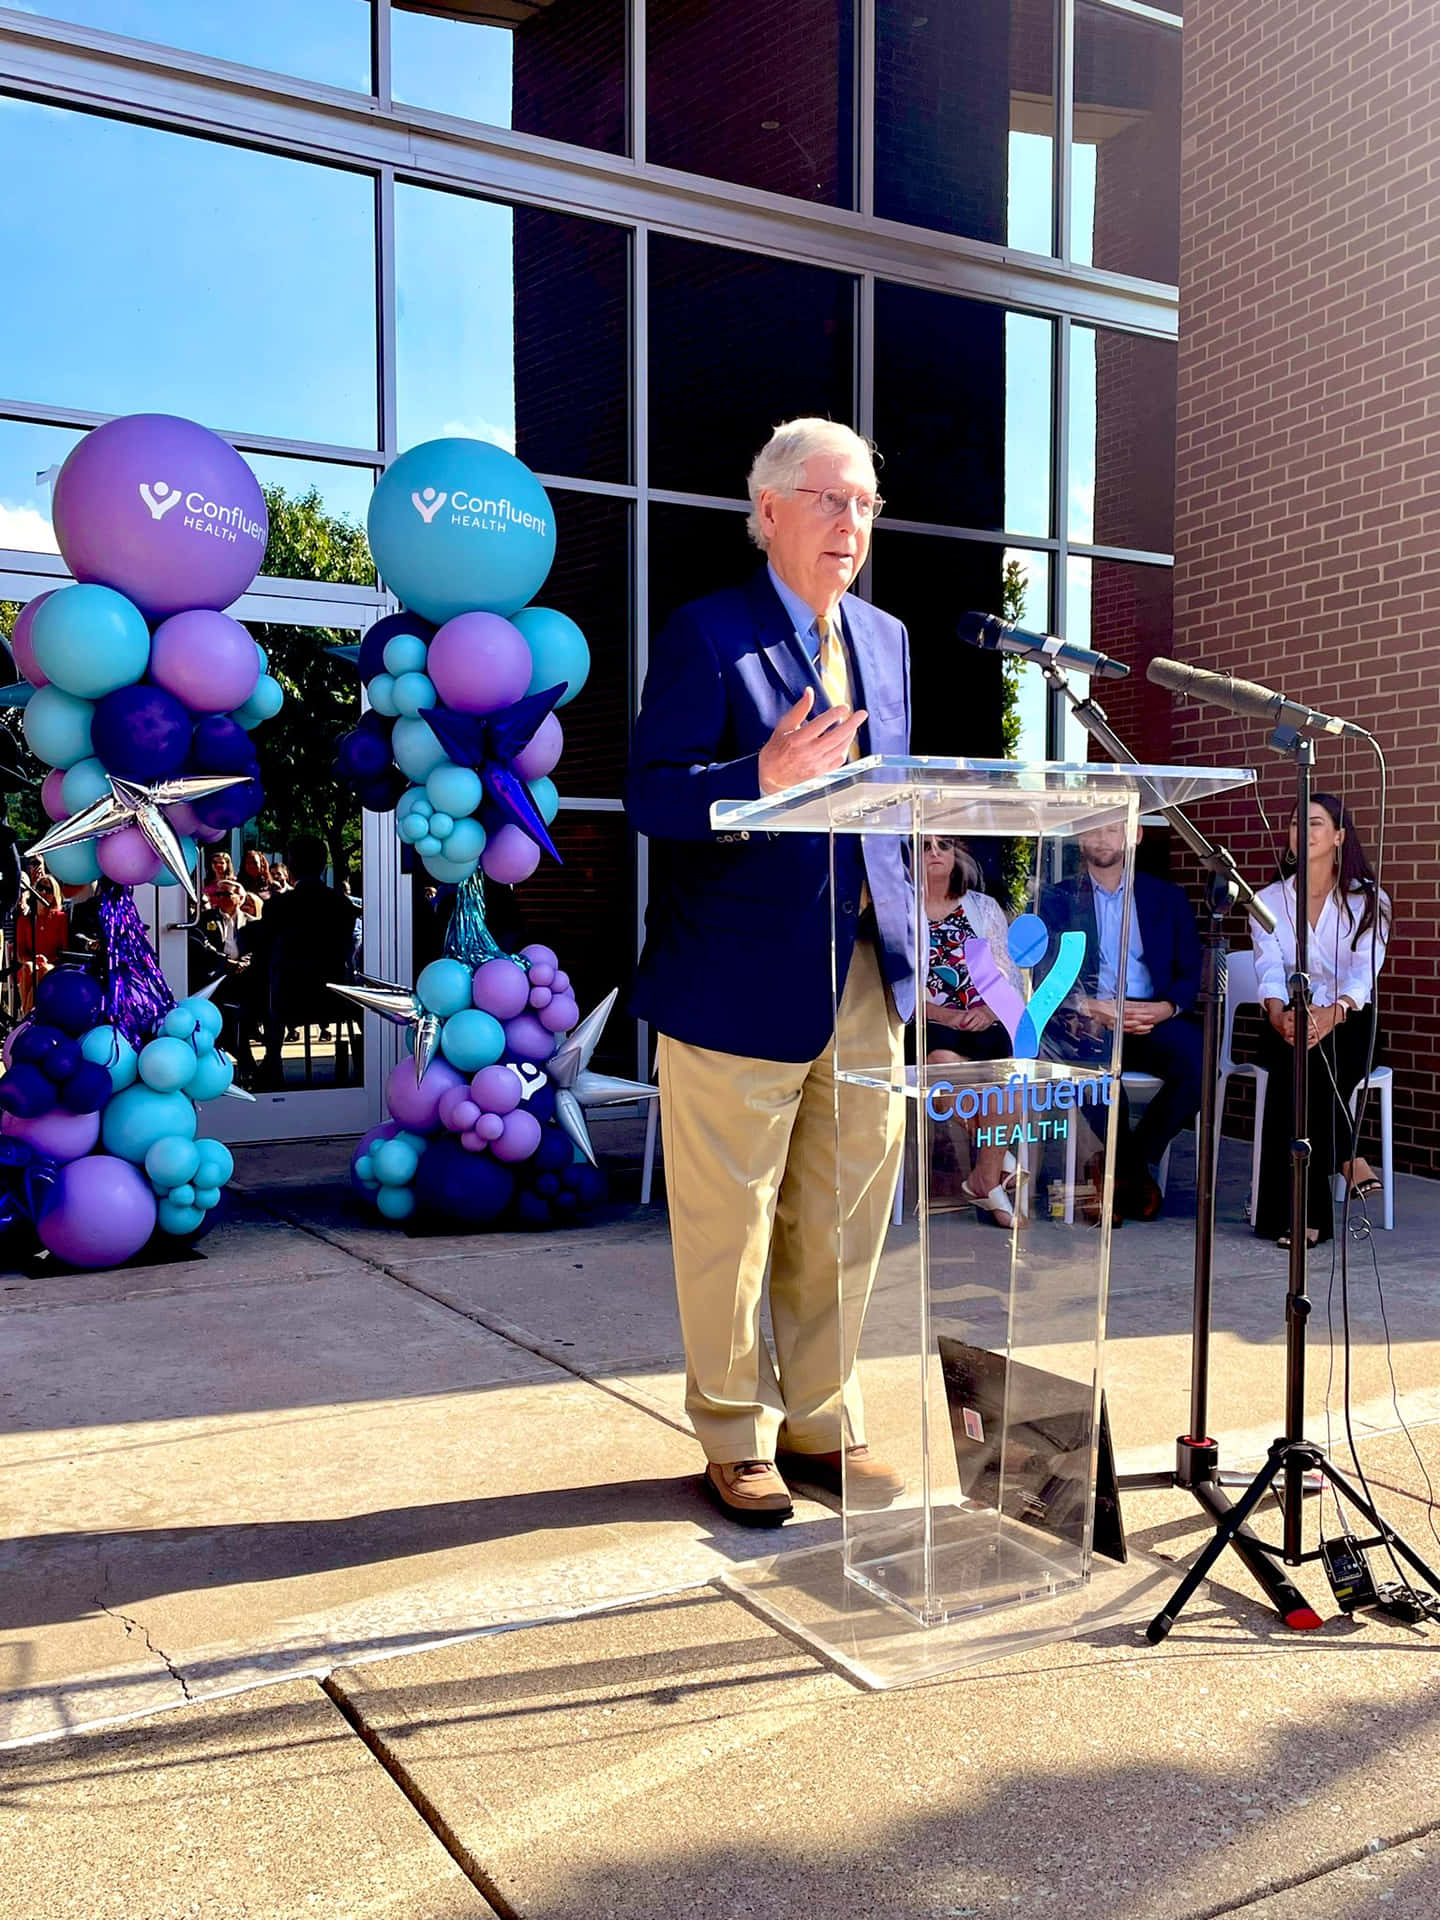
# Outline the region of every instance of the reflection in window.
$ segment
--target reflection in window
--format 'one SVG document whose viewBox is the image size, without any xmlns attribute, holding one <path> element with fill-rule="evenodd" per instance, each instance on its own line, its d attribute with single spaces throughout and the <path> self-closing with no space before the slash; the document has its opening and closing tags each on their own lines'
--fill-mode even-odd
<svg viewBox="0 0 1440 1920">
<path fill-rule="evenodd" d="M 947 295 L 881 283 L 876 289 L 875 435 L 883 460 L 883 488 L 889 513 L 911 520 L 1042 534 L 1049 533 L 1053 323 Z"/>
<path fill-rule="evenodd" d="M 355 91 L 371 90 L 371 7 L 368 0 L 258 0 L 244 0 L 244 4 L 197 4 L 197 0 L 43 0 L 43 4 L 25 4 L 23 11 L 42 13 L 72 23 Z"/>
<path fill-rule="evenodd" d="M 1104 704 L 1112 724 L 1142 762 L 1164 765 L 1172 763 L 1172 700 L 1148 690 L 1145 674 L 1151 659 L 1173 652 L 1173 570 L 1168 566 L 1072 557 L 1067 576 L 1067 637 L 1124 662 L 1131 669 L 1128 679 L 1105 682 Z M 1083 729 L 1071 728 L 1066 758 L 1107 758 L 1087 748 Z"/>
<path fill-rule="evenodd" d="M 1077 0 L 1075 22 L 1075 85 L 1071 255 L 1076 261 L 1105 270 L 1172 283 L 1178 278 L 1181 37 L 1177 30 Z"/>
<path fill-rule="evenodd" d="M 651 631 L 658 632 L 679 607 L 716 590 L 745 584 L 764 564 L 763 556 L 747 536 L 745 515 L 735 511 L 654 503 L 649 508 L 649 603 Z"/>
<path fill-rule="evenodd" d="M 247 452 L 243 455 L 264 488 L 271 516 L 270 540 L 261 573 L 268 576 L 371 585 L 376 580 L 363 529 L 375 480 L 375 470 Z"/>
<path fill-rule="evenodd" d="M 945 5 L 920 5 L 917 0 L 877 0 L 875 207 L 881 217 L 1045 254 L 1053 252 L 1053 51 L 1056 31 L 1054 0 L 951 0 Z"/>
<path fill-rule="evenodd" d="M 83 431 L 4 419 L 0 424 L 0 548 L 35 553 L 58 552 L 50 517 L 50 487 L 48 479 L 36 478 L 58 468 L 83 435 Z"/>
<path fill-rule="evenodd" d="M 751 0 L 742 8 L 697 4 L 695 0 L 646 0 L 647 64 L 647 156 L 650 162 L 753 188 L 832 205 L 853 206 L 854 0 Z"/>
<path fill-rule="evenodd" d="M 1048 687 L 1038 668 L 1013 658 L 1005 662 L 1003 680 L 1009 692 L 1005 722 L 1006 757 L 1024 760 L 1044 760 L 1047 756 Z M 1047 553 L 1008 548 L 1004 553 L 1001 610 L 1005 617 L 1031 632 L 1046 632 L 1054 630 L 1050 610 L 1050 561 Z"/>
<path fill-rule="evenodd" d="M 537 471 L 620 481 L 629 479 L 629 237 L 623 228 L 580 218 L 403 185 L 396 188 L 398 422 L 401 447 L 449 434 L 476 437 L 505 446 Z"/>
<path fill-rule="evenodd" d="M 591 649 L 591 673 L 581 694 L 557 713 L 565 734 L 565 752 L 555 776 L 563 795 L 618 799 L 622 788 L 628 744 L 631 703 L 631 599 L 630 570 L 632 506 L 623 500 L 551 489 L 557 536 L 556 560 L 536 600 L 567 614 L 581 626 Z"/>
<path fill-rule="evenodd" d="M 814 414 L 853 424 L 855 417 L 854 335 L 855 281 L 848 275 L 657 235 L 650 240 L 650 446 L 652 483 L 663 488 L 734 498 L 743 497 L 748 469 L 776 423 Z"/>
<path fill-rule="evenodd" d="M 15 398 L 102 412 L 171 411 L 228 429 L 362 447 L 376 444 L 375 187 L 362 175 L 18 100 L 0 98 L 0 175 L 26 184 L 0 204 L 0 243 L 6 263 L 6 295 L 0 303 L 0 358 L 7 390 Z"/>
<path fill-rule="evenodd" d="M 398 0 L 391 10 L 392 94 L 397 101 L 529 134 L 618 154 L 627 150 L 626 0 L 471 0 L 449 6 L 429 0 L 417 7 Z"/>
<path fill-rule="evenodd" d="M 1071 332 L 1069 534 L 1080 543 L 1168 553 L 1173 545 L 1177 351 L 1174 342 L 1076 324 Z"/>
</svg>

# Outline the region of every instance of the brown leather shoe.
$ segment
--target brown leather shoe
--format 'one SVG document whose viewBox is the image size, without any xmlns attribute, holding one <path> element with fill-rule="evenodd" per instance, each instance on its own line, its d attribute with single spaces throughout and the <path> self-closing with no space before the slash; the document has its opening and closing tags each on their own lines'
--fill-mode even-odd
<svg viewBox="0 0 1440 1920">
<path fill-rule="evenodd" d="M 783 1480 L 770 1461 L 753 1460 L 731 1463 L 708 1463 L 704 1482 L 707 1493 L 726 1516 L 739 1524 L 754 1527 L 778 1527 L 794 1514 L 792 1500 Z"/>
<path fill-rule="evenodd" d="M 843 1473 L 849 1490 L 849 1504 L 857 1508 L 877 1509 L 886 1507 L 905 1491 L 905 1480 L 898 1471 L 875 1458 L 865 1443 L 845 1449 Z M 791 1480 L 818 1486 L 836 1495 L 842 1493 L 842 1456 L 840 1450 L 824 1453 L 804 1453 L 782 1450 L 777 1455 L 777 1462 Z"/>
</svg>

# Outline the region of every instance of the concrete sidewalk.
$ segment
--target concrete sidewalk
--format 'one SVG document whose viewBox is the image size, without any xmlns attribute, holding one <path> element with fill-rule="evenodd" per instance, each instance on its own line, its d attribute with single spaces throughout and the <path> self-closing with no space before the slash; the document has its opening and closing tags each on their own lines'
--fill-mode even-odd
<svg viewBox="0 0 1440 1920">
<path fill-rule="evenodd" d="M 624 1208 L 570 1235 L 406 1238 L 349 1210 L 341 1145 L 241 1153 L 237 1209 L 192 1261 L 103 1275 L 0 1280 L 6 1456 L 3 1474 L 0 1916 L 459 1915 L 926 1914 L 1300 1915 L 1440 1912 L 1440 1770 L 1433 1725 L 1439 1632 L 1336 1620 L 1319 1636 L 1286 1635 L 1232 1563 L 1158 1652 L 1125 1627 L 902 1692 L 866 1695 L 712 1584 L 760 1551 L 791 1552 L 836 1536 L 834 1512 L 809 1501 L 777 1538 L 730 1527 L 697 1497 L 663 1214 Z M 1424 1488 L 1389 1381 L 1434 1478 L 1439 1469 L 1440 1316 L 1430 1251 L 1440 1240 L 1440 1187 L 1401 1181 L 1395 1235 L 1374 1235 L 1395 1346 L 1387 1359 L 1368 1244 L 1352 1243 L 1356 1428 L 1378 1489 Z M 1107 1379 L 1122 1465 L 1167 1463 L 1187 1409 L 1190 1172 L 1177 1152 L 1167 1217 L 1116 1235 Z M 1212 1415 L 1231 1461 L 1259 1456 L 1278 1425 L 1283 1381 L 1283 1258 L 1232 1223 L 1221 1229 Z M 1206 1537 L 1183 1497 L 1127 1499 L 1131 1537 L 1165 1555 L 1188 1556 Z M 1326 1270 L 1316 1263 L 1311 1430 L 1324 1437 Z M 1423 1552 L 1429 1516 L 1402 1491 L 1382 1493 Z M 1227 1148 L 1224 1213 L 1237 1216 L 1243 1149 Z"/>
</svg>

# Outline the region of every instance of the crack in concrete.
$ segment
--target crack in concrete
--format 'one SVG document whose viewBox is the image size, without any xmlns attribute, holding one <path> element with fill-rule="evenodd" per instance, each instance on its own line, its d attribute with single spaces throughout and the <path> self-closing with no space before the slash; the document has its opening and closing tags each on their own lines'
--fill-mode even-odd
<svg viewBox="0 0 1440 1920">
<path fill-rule="evenodd" d="M 108 1604 L 101 1595 L 92 1596 L 92 1604 L 108 1617 L 121 1624 L 127 1637 L 138 1634 L 148 1652 L 161 1661 L 180 1690 L 186 1703 L 193 1703 L 197 1697 L 191 1693 L 186 1677 L 154 1639 L 142 1621 Z M 109 1566 L 104 1569 L 102 1588 L 109 1585 Z"/>
</svg>

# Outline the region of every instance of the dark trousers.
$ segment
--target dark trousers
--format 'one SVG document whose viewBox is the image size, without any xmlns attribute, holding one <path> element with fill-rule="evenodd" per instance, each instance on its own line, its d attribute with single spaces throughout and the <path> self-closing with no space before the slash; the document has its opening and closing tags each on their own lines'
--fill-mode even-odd
<svg viewBox="0 0 1440 1920">
<path fill-rule="evenodd" d="M 1372 1008 L 1351 1015 L 1309 1053 L 1307 1132 L 1311 1143 L 1308 1186 L 1308 1225 L 1318 1230 L 1320 1241 L 1333 1238 L 1333 1198 L 1330 1181 L 1342 1162 L 1350 1157 L 1351 1124 L 1347 1105 L 1364 1072 L 1373 1021 Z M 1262 1138 L 1259 1188 L 1254 1227 L 1258 1236 L 1274 1239 L 1290 1230 L 1293 1049 L 1266 1020 L 1262 1027 L 1255 1062 L 1269 1072 Z"/>
<path fill-rule="evenodd" d="M 1134 1178 L 1159 1163 L 1176 1134 L 1193 1124 L 1200 1102 L 1202 1070 L 1202 1026 L 1193 1017 L 1182 1014 L 1160 1023 L 1149 1033 L 1124 1035 L 1122 1042 L 1122 1070 L 1150 1074 L 1160 1079 L 1163 1085 L 1146 1106 L 1132 1131 L 1129 1127 L 1128 1103 L 1121 1093 L 1119 1167 L 1122 1177 Z"/>
</svg>

